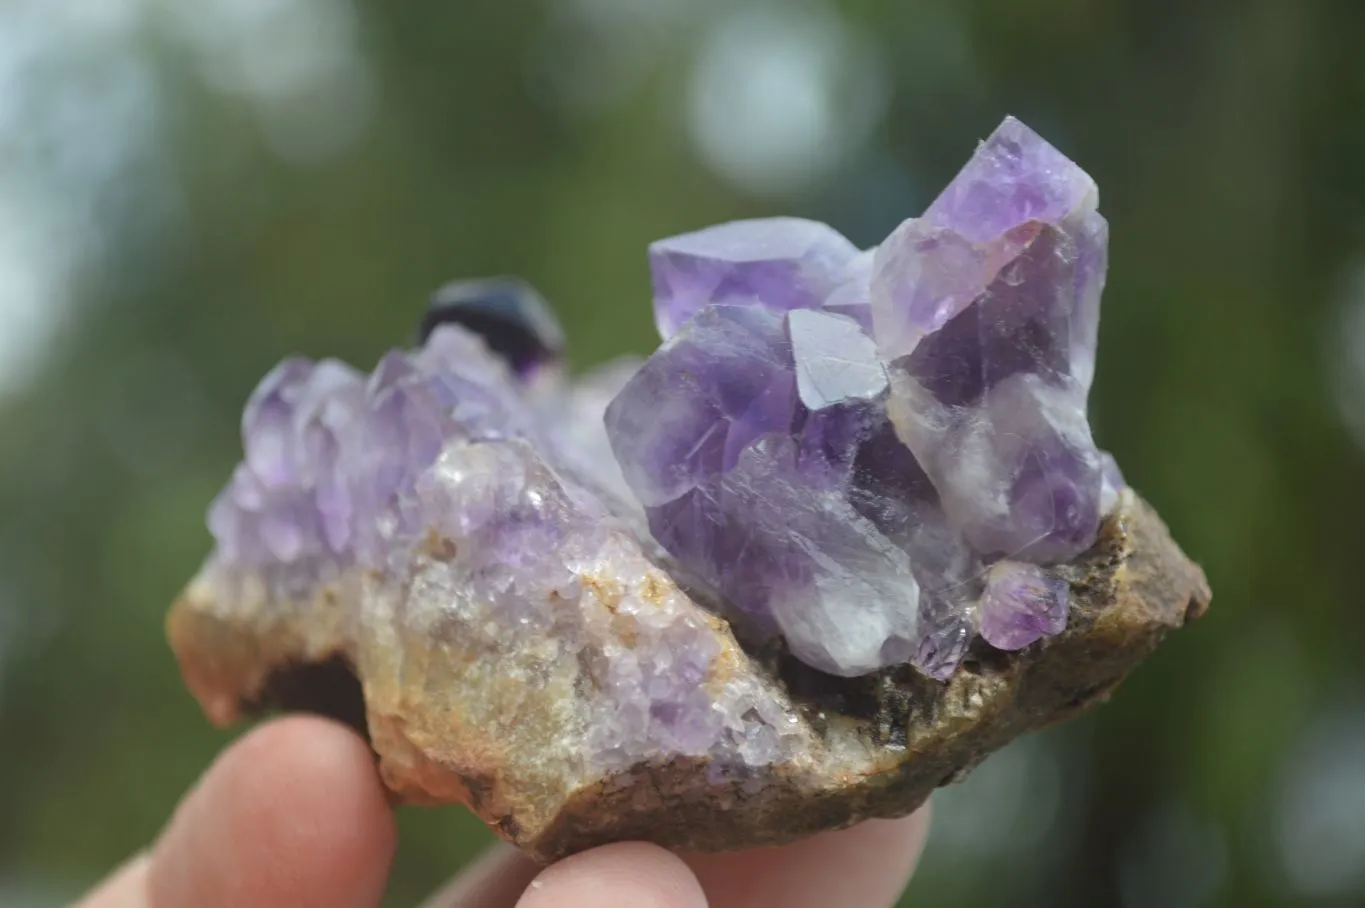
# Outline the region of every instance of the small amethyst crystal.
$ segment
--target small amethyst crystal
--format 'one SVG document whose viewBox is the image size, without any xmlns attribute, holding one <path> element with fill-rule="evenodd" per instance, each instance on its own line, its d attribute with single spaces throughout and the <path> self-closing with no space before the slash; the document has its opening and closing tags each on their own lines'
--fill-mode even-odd
<svg viewBox="0 0 1365 908">
<path fill-rule="evenodd" d="M 986 584 L 979 603 L 980 633 L 986 642 L 1001 650 L 1019 650 L 1044 637 L 1060 633 L 1065 629 L 1068 604 L 1068 583 L 1037 566 L 1018 562 L 1002 561 L 991 566 L 987 573 Z"/>
<path fill-rule="evenodd" d="M 904 222 L 878 247 L 861 252 L 828 225 L 792 218 L 739 221 L 653 243 L 649 251 L 661 347 L 644 362 L 618 361 L 571 382 L 561 366 L 562 332 L 543 299 L 520 280 L 462 281 L 439 290 L 422 321 L 418 349 L 387 353 L 368 376 L 334 360 L 286 359 L 260 382 L 242 417 L 244 458 L 208 512 L 216 549 L 169 615 L 169 633 L 188 685 L 216 722 L 274 705 L 319 709 L 365 726 L 386 785 L 407 801 L 467 804 L 503 835 L 542 859 L 622 838 L 713 850 L 772 843 L 872 816 L 900 816 L 1018 733 L 1059 720 L 1106 695 L 1165 635 L 1208 604 L 1207 584 L 1091 437 L 1087 416 L 1108 237 L 1092 180 L 1017 120 L 1007 119 L 923 215 Z"/>
</svg>

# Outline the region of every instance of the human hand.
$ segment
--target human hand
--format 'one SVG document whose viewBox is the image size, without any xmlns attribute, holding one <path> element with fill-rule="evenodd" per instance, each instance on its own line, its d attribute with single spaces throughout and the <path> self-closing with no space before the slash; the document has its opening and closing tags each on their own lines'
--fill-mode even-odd
<svg viewBox="0 0 1365 908">
<path fill-rule="evenodd" d="M 381 902 L 395 845 L 394 822 L 368 746 L 350 730 L 326 719 L 297 716 L 266 722 L 227 749 L 182 800 L 159 840 L 147 852 L 131 860 L 80 902 L 77 908 L 374 908 Z M 782 908 L 888 908 L 897 900 L 917 861 L 927 830 L 928 808 L 900 821 L 869 821 L 851 829 L 818 835 L 786 846 L 714 855 L 676 855 L 648 843 L 619 843 L 586 851 L 544 869 L 509 846 L 498 845 L 427 902 L 425 908 Z"/>
</svg>

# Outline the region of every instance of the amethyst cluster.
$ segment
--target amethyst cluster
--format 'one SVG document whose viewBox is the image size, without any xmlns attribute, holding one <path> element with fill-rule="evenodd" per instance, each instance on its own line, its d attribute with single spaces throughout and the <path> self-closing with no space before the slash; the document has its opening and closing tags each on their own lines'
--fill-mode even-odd
<svg viewBox="0 0 1365 908">
<path fill-rule="evenodd" d="M 975 635 L 1001 649 L 1019 649 L 1065 628 L 1068 587 L 1051 567 L 1089 548 L 1122 483 L 1112 460 L 1094 446 L 1086 417 L 1106 259 L 1106 227 L 1091 178 L 1021 123 L 1007 118 L 923 216 L 904 222 L 876 249 L 861 251 L 829 226 L 792 217 L 736 222 L 657 242 L 650 249 L 657 323 L 665 343 L 643 364 L 616 364 L 571 384 L 558 366 L 562 332 L 536 293 L 518 282 L 470 282 L 443 288 L 424 320 L 420 347 L 387 354 L 368 376 L 334 360 L 286 359 L 255 390 L 243 416 L 244 460 L 209 512 L 219 569 L 260 577 L 290 597 L 354 576 L 398 577 L 432 545 L 448 569 L 449 585 L 412 598 L 499 637 L 535 627 L 593 653 L 615 717 L 595 754 L 628 762 L 657 746 L 670 753 L 736 752 L 749 764 L 774 759 L 787 732 L 765 717 L 753 690 L 734 685 L 717 698 L 695 691 L 716 654 L 690 642 L 706 636 L 684 607 L 654 603 L 642 523 L 667 555 L 656 558 L 693 591 L 710 590 L 744 639 L 782 640 L 794 655 L 824 672 L 852 677 L 906 661 L 937 679 L 951 676 Z M 658 615 L 631 632 L 629 651 L 602 643 L 624 614 Z M 564 602 L 600 602 L 579 627 L 566 624 Z M 615 577 L 611 594 L 594 578 Z"/>
<path fill-rule="evenodd" d="M 1106 267 L 1107 231 L 1092 178 L 1022 123 L 1009 117 L 921 217 L 905 221 L 878 248 L 862 251 L 825 224 L 790 218 L 740 221 L 657 242 L 650 247 L 657 324 L 665 342 L 607 409 L 607 430 L 627 482 L 645 508 L 653 535 L 695 580 L 718 591 L 751 637 L 781 636 L 797 657 L 826 672 L 851 676 L 908 661 L 935 678 L 951 675 L 975 632 L 1000 649 L 1019 649 L 1066 626 L 1067 588 L 1046 566 L 1071 559 L 1092 545 L 1122 482 L 1112 461 L 1092 440 L 1086 414 Z"/>
<path fill-rule="evenodd" d="M 518 391 L 516 375 L 476 337 L 455 327 L 441 327 L 413 354 L 392 350 L 368 377 L 337 360 L 286 359 L 264 378 L 247 402 L 242 423 L 245 458 L 209 512 L 209 524 L 222 559 L 258 567 L 310 565 L 319 571 L 359 564 L 381 568 L 397 539 L 417 533 L 422 515 L 412 512 L 410 491 L 452 438 L 497 439 L 534 436 L 535 419 L 529 403 Z"/>
<path fill-rule="evenodd" d="M 243 410 L 242 433 L 245 457 L 208 513 L 220 561 L 273 572 L 306 589 L 352 566 L 386 569 L 445 515 L 436 513 L 417 487 L 452 442 L 525 442 L 566 476 L 595 490 L 578 496 L 585 501 L 598 497 L 614 502 L 627 493 L 600 426 L 605 405 L 635 369 L 633 361 L 608 364 L 569 386 L 561 372 L 562 332 L 543 300 L 526 283 L 509 278 L 451 283 L 436 293 L 423 321 L 420 347 L 414 351 L 390 350 L 368 376 L 337 360 L 285 359 L 260 382 Z"/>
</svg>

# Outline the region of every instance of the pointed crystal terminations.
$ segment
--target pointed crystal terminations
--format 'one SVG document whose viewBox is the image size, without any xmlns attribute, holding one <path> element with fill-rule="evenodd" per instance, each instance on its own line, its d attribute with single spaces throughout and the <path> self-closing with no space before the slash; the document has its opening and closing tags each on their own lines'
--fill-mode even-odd
<svg viewBox="0 0 1365 908">
<path fill-rule="evenodd" d="M 993 133 L 921 218 L 905 221 L 877 250 L 871 282 L 872 317 L 878 345 L 893 377 L 888 409 L 898 432 L 935 483 L 950 519 L 982 555 L 1059 562 L 1075 556 L 1092 544 L 1100 517 L 1103 464 L 1088 429 L 1086 401 L 1092 377 L 1107 250 L 1107 224 L 1097 210 L 1099 192 L 1090 177 L 1020 122 L 1010 118 Z"/>
<path fill-rule="evenodd" d="M 824 224 L 789 217 L 735 222 L 656 242 L 650 248 L 657 322 L 665 342 L 606 409 L 607 434 L 626 481 L 644 506 L 653 534 L 691 576 L 716 591 L 750 638 L 781 637 L 793 654 L 820 670 L 848 677 L 906 661 L 936 679 L 951 676 L 976 633 L 998 648 L 1016 649 L 1065 629 L 1067 588 L 1046 565 L 1072 558 L 1094 543 L 1102 514 L 1113 507 L 1123 483 L 1115 463 L 1092 442 L 1086 411 L 1107 261 L 1107 227 L 1091 177 L 1020 122 L 1008 117 L 922 216 L 907 221 L 877 248 L 861 252 Z"/>
<path fill-rule="evenodd" d="M 527 393 L 526 354 L 535 347 L 549 360 L 561 329 L 534 291 L 520 282 L 488 281 L 450 285 L 438 298 L 443 308 L 459 305 L 459 318 L 423 319 L 424 346 L 413 352 L 390 351 L 368 377 L 335 360 L 286 359 L 263 379 L 246 405 L 242 426 L 245 458 L 211 508 L 207 522 L 227 563 L 288 572 L 295 582 L 357 564 L 380 567 L 399 540 L 420 533 L 426 519 L 412 490 L 451 440 L 535 439 L 553 448 L 549 424 L 537 407 L 575 413 L 575 390 L 560 390 L 540 400 Z M 531 340 L 512 341 L 517 325 Z M 467 318 L 469 309 L 480 310 L 480 317 Z"/>
<path fill-rule="evenodd" d="M 776 312 L 762 306 L 705 308 L 649 360 L 607 409 L 607 427 L 630 484 L 646 507 L 650 528 L 657 540 L 761 629 L 780 632 L 800 658 L 829 672 L 866 673 L 883 664 L 887 645 L 909 648 L 916 638 L 918 590 L 908 556 L 850 498 L 858 449 L 887 423 L 880 403 L 887 383 L 871 342 L 852 319 L 815 311 Z M 879 483 L 878 465 L 867 465 L 861 484 Z"/>
</svg>

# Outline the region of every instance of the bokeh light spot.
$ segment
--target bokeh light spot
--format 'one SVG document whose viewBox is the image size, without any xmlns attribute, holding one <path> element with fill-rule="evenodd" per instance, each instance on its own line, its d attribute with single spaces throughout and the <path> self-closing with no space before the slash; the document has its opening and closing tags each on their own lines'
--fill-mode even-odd
<svg viewBox="0 0 1365 908">
<path fill-rule="evenodd" d="M 691 73 L 687 110 L 689 135 L 708 168 L 743 190 L 762 195 L 795 194 L 834 171 L 864 144 L 883 113 L 889 89 L 876 44 L 828 8 L 811 2 L 778 6 L 761 4 L 742 8 L 722 17 L 702 44 Z"/>
</svg>

